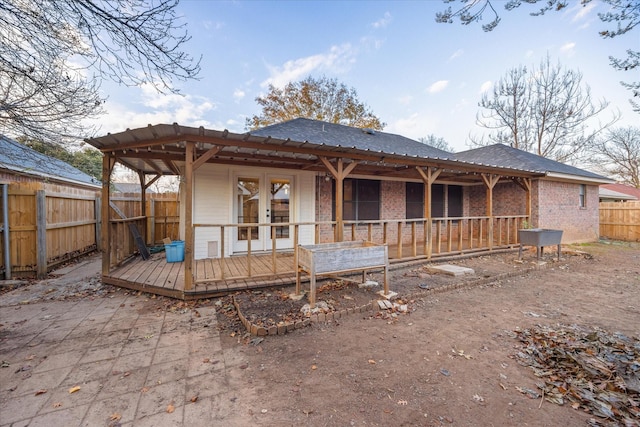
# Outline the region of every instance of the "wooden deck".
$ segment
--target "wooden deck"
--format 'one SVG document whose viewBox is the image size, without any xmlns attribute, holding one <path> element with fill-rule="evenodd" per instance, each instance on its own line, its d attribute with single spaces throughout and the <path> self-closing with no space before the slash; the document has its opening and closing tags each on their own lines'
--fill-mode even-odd
<svg viewBox="0 0 640 427">
<path fill-rule="evenodd" d="M 152 254 L 151 259 L 145 260 L 138 256 L 134 257 L 123 265 L 114 269 L 107 275 L 103 277 L 103 283 L 110 284 L 121 287 L 185 300 L 211 297 L 224 295 L 234 291 L 295 283 L 295 274 L 293 258 L 293 253 L 278 253 L 276 259 L 275 273 L 272 265 L 273 257 L 269 255 L 252 255 L 250 265 L 251 271 L 249 275 L 249 263 L 246 256 L 230 257 L 223 260 L 217 259 L 195 260 L 195 285 L 193 290 L 184 291 L 184 262 L 167 263 L 164 253 Z M 221 272 L 224 265 L 224 278 Z"/>
<path fill-rule="evenodd" d="M 109 284 L 129 289 L 186 300 L 221 296 L 234 291 L 295 284 L 296 279 L 293 251 L 278 252 L 275 257 L 271 254 L 252 254 L 250 258 L 245 255 L 232 256 L 221 259 L 203 259 L 194 261 L 194 289 L 184 291 L 184 262 L 168 263 L 163 252 L 152 255 L 148 260 L 144 260 L 139 256 L 135 256 L 120 266 L 112 269 L 109 274 L 102 277 L 103 283 Z M 391 264 L 420 260 L 430 262 L 425 256 L 412 245 L 404 245 L 400 248 L 391 244 L 388 251 Z M 432 259 L 454 256 L 472 252 L 483 253 L 490 252 L 485 248 L 470 249 L 464 240 L 461 246 L 455 246 L 455 249 L 446 248 L 433 254 Z M 502 245 L 493 248 L 498 249 L 513 247 L 513 245 Z"/>
</svg>

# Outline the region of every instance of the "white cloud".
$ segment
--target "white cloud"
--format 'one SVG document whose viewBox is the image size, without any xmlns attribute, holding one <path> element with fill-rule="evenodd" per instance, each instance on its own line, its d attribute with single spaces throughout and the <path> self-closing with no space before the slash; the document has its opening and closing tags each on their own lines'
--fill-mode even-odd
<svg viewBox="0 0 640 427">
<path fill-rule="evenodd" d="M 284 87 L 287 83 L 298 80 L 314 72 L 319 72 L 338 73 L 348 68 L 354 61 L 355 53 L 350 44 L 344 44 L 339 46 L 332 46 L 328 52 L 288 61 L 281 66 L 267 66 L 271 75 L 270 77 L 261 83 L 261 87 L 266 87 L 270 84 L 276 87 Z"/>
<path fill-rule="evenodd" d="M 246 92 L 244 90 L 240 89 L 236 89 L 233 93 L 233 97 L 236 101 L 240 101 L 241 100 L 246 96 Z"/>
<path fill-rule="evenodd" d="M 569 11 L 572 13 L 576 12 L 572 20 L 574 22 L 589 19 L 589 20 L 593 18 L 593 16 L 591 13 L 597 6 L 596 2 L 591 2 L 584 5 L 578 3 Z"/>
<path fill-rule="evenodd" d="M 575 52 L 576 43 L 574 42 L 567 42 L 560 47 L 561 52 L 570 56 L 574 54 Z"/>
<path fill-rule="evenodd" d="M 374 29 L 384 28 L 388 26 L 391 21 L 392 18 L 390 13 L 389 12 L 385 12 L 384 16 L 380 19 L 371 24 Z"/>
<path fill-rule="evenodd" d="M 449 61 L 453 60 L 463 55 L 464 54 L 464 50 L 463 49 L 459 49 L 453 53 L 449 58 Z"/>
<path fill-rule="evenodd" d="M 149 85 L 144 85 L 139 88 L 131 88 L 132 91 L 140 90 L 143 92 L 136 97 L 141 101 L 135 105 L 141 107 L 133 109 L 131 104 L 126 106 L 110 100 L 105 103 L 104 108 L 107 113 L 95 120 L 95 124 L 100 127 L 98 134 L 103 134 L 109 132 L 120 132 L 125 129 L 143 127 L 151 124 L 172 123 L 176 122 L 182 125 L 199 127 L 198 126 L 210 127 L 211 123 L 205 118 L 206 114 L 217 109 L 215 102 L 205 97 L 196 95 L 160 94 Z"/>
<path fill-rule="evenodd" d="M 398 103 L 402 105 L 407 105 L 411 103 L 413 101 L 414 97 L 411 95 L 406 95 L 398 98 L 397 99 Z"/>
<path fill-rule="evenodd" d="M 223 22 L 207 20 L 204 20 L 202 24 L 205 29 L 208 30 L 218 30 L 222 29 L 225 25 Z"/>
<path fill-rule="evenodd" d="M 430 93 L 437 93 L 443 91 L 448 86 L 449 82 L 448 80 L 441 80 L 432 84 L 427 88 L 427 92 Z"/>
<path fill-rule="evenodd" d="M 386 40 L 369 36 L 365 36 L 360 38 L 360 44 L 363 49 L 369 49 L 378 50 L 385 44 Z"/>
<path fill-rule="evenodd" d="M 389 124 L 385 129 L 385 132 L 393 133 L 417 140 L 420 138 L 434 133 L 434 129 L 437 127 L 437 123 L 434 119 L 434 115 L 418 113 L 412 113 L 410 116 L 398 119 Z"/>
<path fill-rule="evenodd" d="M 487 92 L 490 91 L 493 86 L 493 82 L 491 81 L 486 81 L 480 86 L 480 90 L 479 93 L 482 94 Z"/>
</svg>

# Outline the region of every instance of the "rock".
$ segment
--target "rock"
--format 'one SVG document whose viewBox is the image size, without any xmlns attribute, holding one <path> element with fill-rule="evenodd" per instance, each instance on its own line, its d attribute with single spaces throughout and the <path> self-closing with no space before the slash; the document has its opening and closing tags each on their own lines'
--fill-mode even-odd
<svg viewBox="0 0 640 427">
<path fill-rule="evenodd" d="M 366 282 L 358 284 L 358 287 L 361 288 L 371 288 L 379 286 L 378 282 L 370 280 L 367 280 Z"/>
</svg>

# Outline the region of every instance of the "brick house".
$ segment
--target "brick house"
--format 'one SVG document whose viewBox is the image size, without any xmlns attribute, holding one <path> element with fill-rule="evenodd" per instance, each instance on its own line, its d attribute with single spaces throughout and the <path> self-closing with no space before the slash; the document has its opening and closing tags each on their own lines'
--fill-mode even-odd
<svg viewBox="0 0 640 427">
<path fill-rule="evenodd" d="M 181 176 L 180 211 L 181 236 L 185 241 L 185 291 L 190 291 L 192 283 L 198 281 L 197 265 L 200 260 L 225 260 L 232 255 L 254 256 L 272 253 L 273 274 L 276 270 L 276 255 L 294 249 L 297 245 L 349 240 L 370 240 L 390 245 L 391 262 L 507 247 L 517 244 L 517 229 L 526 221 L 535 227 L 564 229 L 563 243 L 591 241 L 598 239 L 598 185 L 613 182 L 605 177 L 502 145 L 495 145 L 457 153 L 449 153 L 399 135 L 300 118 L 242 134 L 174 125 L 155 125 L 86 140 L 104 153 L 103 200 L 108 201 L 110 174 L 117 160 L 153 181 L 164 174 Z M 104 276 L 121 260 L 107 260 L 102 263 Z M 106 220 L 103 224 L 103 245 L 109 245 L 109 225 Z M 253 277 L 249 269 L 237 277 Z M 102 217 L 110 217 L 107 207 Z"/>
</svg>

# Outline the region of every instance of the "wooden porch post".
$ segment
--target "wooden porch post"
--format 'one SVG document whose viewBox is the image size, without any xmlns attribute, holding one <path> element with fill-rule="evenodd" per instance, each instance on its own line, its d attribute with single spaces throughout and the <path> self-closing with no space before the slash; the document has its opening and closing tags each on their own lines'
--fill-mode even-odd
<svg viewBox="0 0 640 427">
<path fill-rule="evenodd" d="M 112 171 L 116 160 L 112 153 L 107 152 L 103 154 L 102 180 L 101 215 L 102 224 L 101 235 L 102 263 L 102 275 L 108 275 L 110 269 L 111 261 L 110 257 L 111 251 L 109 246 L 111 241 L 110 230 L 110 183 Z"/>
<path fill-rule="evenodd" d="M 493 189 L 499 180 L 500 177 L 498 175 L 486 174 L 481 174 L 481 175 L 484 182 L 487 187 L 486 198 L 487 215 L 489 218 L 488 225 L 487 229 L 488 237 L 487 236 L 489 250 L 493 249 L 493 236 L 494 229 L 493 206 Z"/>
<path fill-rule="evenodd" d="M 425 239 L 428 241 L 424 243 L 427 251 L 426 255 L 429 260 L 432 255 L 432 207 L 431 203 L 432 199 L 432 185 L 435 181 L 442 171 L 442 169 L 428 167 L 426 171 L 419 167 L 416 167 L 422 178 L 424 185 L 424 217 L 427 219 L 424 226 L 425 228 Z"/>
<path fill-rule="evenodd" d="M 186 141 L 185 154 L 185 263 L 184 290 L 187 291 L 191 290 L 193 285 L 193 253 L 194 241 L 193 218 L 193 172 L 195 148 L 195 143 Z"/>
<path fill-rule="evenodd" d="M 146 205 L 146 190 L 147 188 L 146 183 L 146 179 L 145 175 L 142 171 L 138 171 L 138 175 L 141 191 L 140 201 L 141 205 L 141 210 L 140 215 L 146 217 L 147 212 Z M 149 237 L 148 232 L 148 222 L 145 218 L 144 223 L 145 228 L 141 233 L 144 238 L 146 244 L 149 240 L 148 237 Z M 155 242 L 151 242 L 152 244 Z"/>
<path fill-rule="evenodd" d="M 353 161 L 344 168 L 343 159 L 339 157 L 336 169 L 326 157 L 320 157 L 320 159 L 333 176 L 336 182 L 335 213 L 336 211 L 336 241 L 341 242 L 344 240 L 344 233 L 343 226 L 344 228 L 343 209 L 343 182 L 345 177 L 357 166 L 357 162 Z"/>
</svg>

